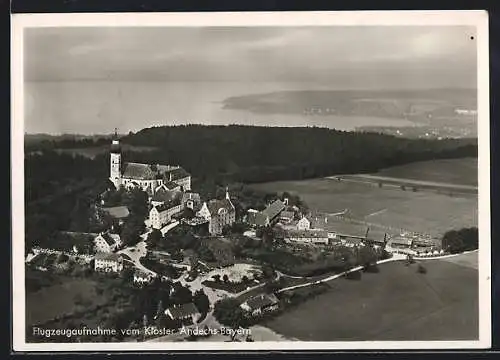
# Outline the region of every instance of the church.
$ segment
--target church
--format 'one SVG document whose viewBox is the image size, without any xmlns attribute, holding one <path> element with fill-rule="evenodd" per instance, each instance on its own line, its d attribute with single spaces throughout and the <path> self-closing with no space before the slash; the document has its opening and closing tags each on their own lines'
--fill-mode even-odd
<svg viewBox="0 0 500 360">
<path fill-rule="evenodd" d="M 179 166 L 152 164 L 147 164 L 128 162 L 122 163 L 122 159 L 121 148 L 119 140 L 115 137 L 112 141 L 110 153 L 110 175 L 109 179 L 118 189 L 122 184 L 126 188 L 139 187 L 150 194 L 154 194 L 156 189 L 163 185 L 169 188 L 177 188 L 181 191 L 185 192 L 191 190 L 191 175 L 185 170 Z"/>
</svg>

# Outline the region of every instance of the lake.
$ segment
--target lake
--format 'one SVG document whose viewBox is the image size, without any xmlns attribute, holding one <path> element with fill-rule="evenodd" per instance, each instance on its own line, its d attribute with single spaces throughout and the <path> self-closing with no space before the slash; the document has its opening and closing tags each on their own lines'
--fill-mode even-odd
<svg viewBox="0 0 500 360">
<path fill-rule="evenodd" d="M 249 94 L 288 90 L 334 90 L 334 88 L 303 83 L 276 83 L 192 82 L 163 82 L 74 81 L 70 82 L 28 82 L 25 86 L 25 131 L 29 133 L 78 133 L 82 134 L 111 133 L 116 126 L 120 132 L 136 131 L 153 126 L 191 124 L 221 125 L 234 124 L 264 126 L 312 126 L 334 128 L 339 130 L 350 131 L 359 126 L 410 126 L 414 124 L 404 119 L 329 115 L 325 116 L 281 114 L 256 114 L 248 111 L 223 109 L 223 101 L 229 97 Z"/>
</svg>

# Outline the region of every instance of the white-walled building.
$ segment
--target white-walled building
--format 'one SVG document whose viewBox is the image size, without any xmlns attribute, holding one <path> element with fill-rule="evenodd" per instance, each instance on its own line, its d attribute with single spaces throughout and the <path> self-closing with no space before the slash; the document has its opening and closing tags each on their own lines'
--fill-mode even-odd
<svg viewBox="0 0 500 360">
<path fill-rule="evenodd" d="M 160 229 L 167 224 L 172 220 L 172 216 L 176 215 L 182 212 L 183 208 L 180 199 L 176 199 L 168 203 L 155 206 L 153 206 L 149 214 L 149 219 L 151 226 L 155 229 Z"/>
<path fill-rule="evenodd" d="M 311 222 L 308 218 L 304 216 L 298 221 L 297 225 L 297 229 L 300 230 L 309 230 L 311 227 Z"/>
<path fill-rule="evenodd" d="M 123 258 L 119 255 L 115 253 L 99 253 L 95 255 L 94 271 L 111 272 L 121 272 L 123 269 Z"/>
<path fill-rule="evenodd" d="M 112 234 L 108 232 L 104 232 L 97 235 L 94 239 L 94 248 L 97 253 L 110 253 L 116 250 L 122 243 L 119 234 Z"/>
<path fill-rule="evenodd" d="M 149 193 L 153 193 L 158 186 L 165 184 L 171 191 L 177 188 L 182 191 L 191 191 L 191 176 L 182 167 L 175 165 L 146 164 L 129 162 L 122 163 L 122 157 L 120 144 L 118 139 L 113 139 L 110 154 L 110 181 L 112 181 L 116 188 L 123 185 L 127 188 L 138 187 Z"/>
<path fill-rule="evenodd" d="M 231 225 L 236 221 L 235 208 L 230 199 L 228 191 L 226 189 L 226 195 L 224 199 L 220 200 L 215 199 L 203 204 L 200 210 L 198 211 L 197 216 L 204 219 L 209 222 L 209 233 L 212 235 L 220 235 L 224 226 Z"/>
</svg>

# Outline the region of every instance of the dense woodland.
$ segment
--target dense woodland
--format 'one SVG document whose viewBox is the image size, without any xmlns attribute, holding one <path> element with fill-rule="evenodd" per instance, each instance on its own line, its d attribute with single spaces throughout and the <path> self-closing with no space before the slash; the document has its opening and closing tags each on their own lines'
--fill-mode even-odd
<svg viewBox="0 0 500 360">
<path fill-rule="evenodd" d="M 191 125 L 185 126 L 148 128 L 121 138 L 122 142 L 131 145 L 157 147 L 156 151 L 140 152 L 124 152 L 122 161 L 133 161 L 181 165 L 192 174 L 193 187 L 205 197 L 220 196 L 223 188 L 228 184 L 311 178 L 344 173 L 374 172 L 382 168 L 423 160 L 477 156 L 477 139 L 413 140 L 372 133 L 345 132 L 320 128 L 282 128 L 239 126 L 212 126 Z M 106 152 L 91 159 L 79 155 L 61 154 L 54 151 L 62 146 L 66 148 L 79 148 L 109 143 L 109 139 L 89 138 L 81 139 L 74 137 L 61 141 L 51 140 L 31 141 L 25 160 L 25 186 L 27 247 L 32 239 L 48 237 L 54 230 L 89 231 L 98 231 L 108 224 L 93 220 L 95 213 L 93 206 L 103 192 L 112 185 L 107 180 L 109 173 L 109 157 Z M 252 202 L 252 195 L 237 187 L 233 187 L 234 196 L 243 198 L 237 204 L 239 216 Z M 145 216 L 144 209 L 139 209 L 138 218 Z M 256 204 L 260 210 L 264 203 Z"/>
</svg>

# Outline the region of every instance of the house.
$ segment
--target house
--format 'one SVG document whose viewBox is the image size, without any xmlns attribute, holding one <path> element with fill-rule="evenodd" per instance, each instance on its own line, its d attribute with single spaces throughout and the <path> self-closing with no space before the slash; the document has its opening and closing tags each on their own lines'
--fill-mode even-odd
<svg viewBox="0 0 500 360">
<path fill-rule="evenodd" d="M 119 234 L 112 234 L 108 232 L 104 232 L 97 235 L 94 239 L 94 248 L 97 253 L 110 253 L 116 250 L 122 243 Z"/>
<path fill-rule="evenodd" d="M 221 235 L 224 227 L 232 225 L 235 221 L 236 214 L 234 205 L 232 204 L 227 188 L 225 198 L 221 200 L 215 199 L 208 202 L 203 203 L 202 208 L 197 212 L 197 217 L 204 219 L 208 221 L 209 227 L 209 233 L 212 235 Z"/>
<path fill-rule="evenodd" d="M 297 225 L 297 229 L 300 230 L 309 230 L 311 227 L 311 222 L 308 218 L 304 216 L 298 221 Z"/>
<path fill-rule="evenodd" d="M 136 284 L 140 284 L 140 285 L 149 283 L 154 279 L 154 275 L 152 273 L 148 273 L 138 269 L 134 272 L 133 281 Z"/>
<path fill-rule="evenodd" d="M 119 272 L 123 270 L 123 258 L 119 255 L 115 253 L 97 253 L 94 259 L 95 263 L 94 264 L 94 271 L 111 272 Z"/>
<path fill-rule="evenodd" d="M 293 221 L 295 214 L 293 211 L 283 211 L 280 216 L 280 221 L 285 224 L 288 224 Z"/>
<path fill-rule="evenodd" d="M 103 207 L 102 210 L 106 213 L 113 218 L 118 220 L 121 225 L 129 215 L 129 209 L 125 206 L 115 206 L 113 207 Z"/>
<path fill-rule="evenodd" d="M 312 230 L 289 230 L 285 231 L 284 241 L 288 242 L 311 243 L 316 243 L 329 244 L 329 239 L 328 232 L 324 230 L 320 229 L 316 229 Z"/>
<path fill-rule="evenodd" d="M 155 229 L 160 229 L 167 224 L 172 220 L 172 216 L 176 215 L 182 212 L 181 198 L 175 198 L 169 202 L 158 205 L 152 207 L 149 214 L 149 219 L 151 226 Z"/>
<path fill-rule="evenodd" d="M 164 184 L 163 184 L 155 188 L 153 193 L 151 197 L 150 196 L 150 201 L 153 206 L 161 205 L 169 202 L 177 198 L 182 196 L 182 192 L 179 189 L 175 190 L 171 190 Z"/>
<path fill-rule="evenodd" d="M 189 173 L 181 167 L 177 165 L 148 164 L 128 162 L 122 164 L 122 158 L 120 142 L 117 138 L 117 133 L 112 141 L 110 152 L 110 173 L 109 180 L 118 188 L 122 185 L 127 188 L 138 187 L 147 192 L 153 192 L 159 185 L 166 184 L 168 188 L 174 187 L 171 182 L 176 184 L 182 192 L 191 190 L 191 177 Z"/>
<path fill-rule="evenodd" d="M 256 215 L 255 221 L 257 226 L 262 227 L 273 225 L 279 220 L 281 214 L 285 209 L 285 204 L 280 200 L 276 200 L 266 207 L 266 208 Z"/>
<path fill-rule="evenodd" d="M 165 315 L 172 320 L 188 321 L 195 324 L 201 315 L 199 311 L 193 303 L 186 303 L 188 304 L 174 305 L 165 310 Z"/>
<path fill-rule="evenodd" d="M 240 305 L 242 309 L 253 316 L 257 316 L 267 312 L 271 312 L 277 310 L 279 307 L 279 301 L 274 294 L 261 294 L 250 298 Z"/>
<path fill-rule="evenodd" d="M 182 197 L 182 207 L 186 209 L 187 208 L 192 210 L 195 211 L 199 210 L 201 206 L 201 198 L 199 193 L 189 192 L 185 192 Z"/>
<path fill-rule="evenodd" d="M 357 247 L 364 246 L 364 244 L 365 238 L 363 237 L 353 235 L 343 234 L 337 234 L 337 236 L 340 240 L 341 244 L 346 246 L 349 247 Z"/>
</svg>

